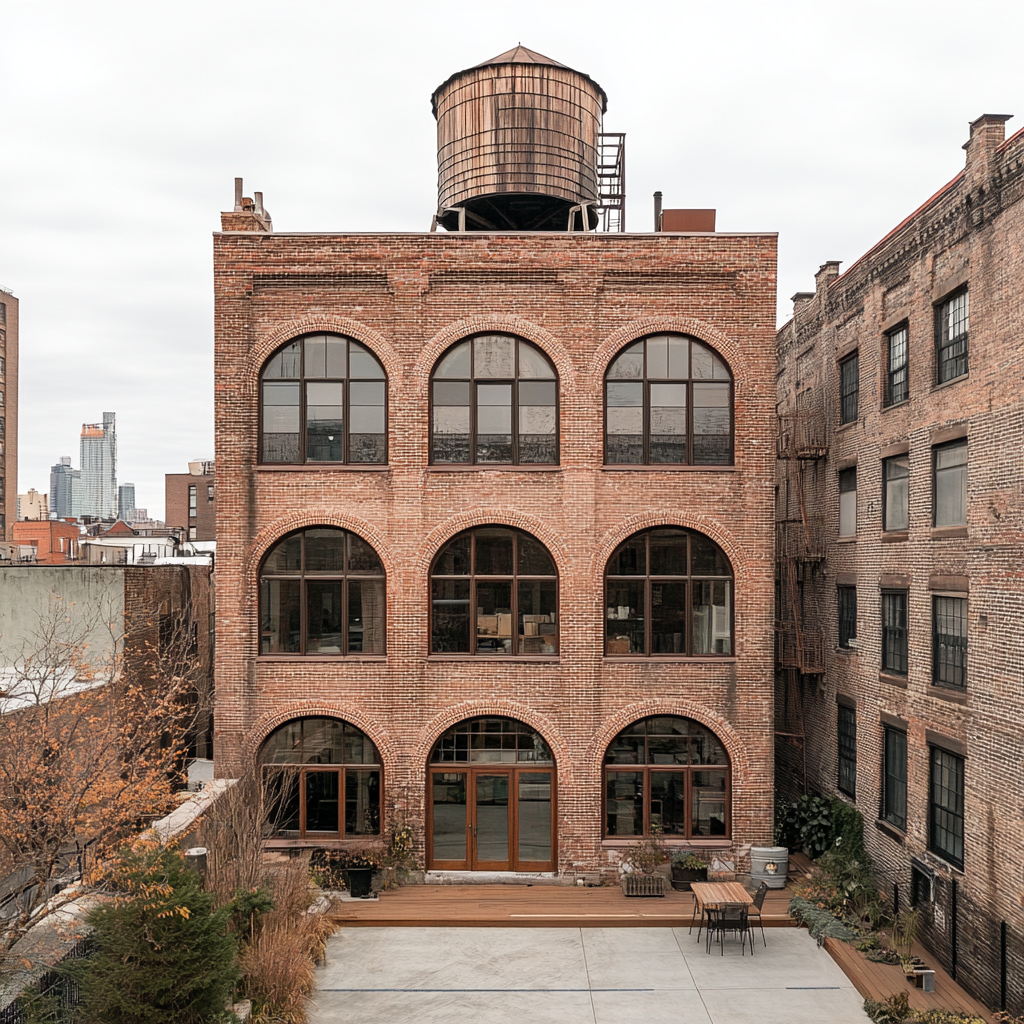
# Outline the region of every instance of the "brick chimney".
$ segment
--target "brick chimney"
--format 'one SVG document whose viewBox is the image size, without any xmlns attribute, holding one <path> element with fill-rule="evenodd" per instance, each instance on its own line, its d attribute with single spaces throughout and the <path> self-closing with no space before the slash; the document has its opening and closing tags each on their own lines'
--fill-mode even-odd
<svg viewBox="0 0 1024 1024">
<path fill-rule="evenodd" d="M 793 308 L 793 315 L 795 316 L 814 298 L 815 292 L 797 292 L 792 296 Z"/>
<path fill-rule="evenodd" d="M 970 124 L 970 139 L 963 147 L 966 152 L 966 182 L 969 188 L 976 188 L 991 176 L 990 162 L 995 152 L 1005 139 L 1005 122 L 1014 115 L 984 114 Z"/>
<path fill-rule="evenodd" d="M 243 196 L 243 178 L 235 178 L 234 211 L 221 213 L 221 221 L 222 231 L 245 231 L 267 233 L 272 233 L 273 229 L 271 217 L 264 207 L 261 192 L 254 193 L 256 200 Z"/>
<path fill-rule="evenodd" d="M 824 290 L 828 286 L 829 282 L 839 276 L 839 268 L 842 261 L 828 261 L 820 266 L 819 270 L 815 275 L 815 292 L 816 294 Z"/>
</svg>

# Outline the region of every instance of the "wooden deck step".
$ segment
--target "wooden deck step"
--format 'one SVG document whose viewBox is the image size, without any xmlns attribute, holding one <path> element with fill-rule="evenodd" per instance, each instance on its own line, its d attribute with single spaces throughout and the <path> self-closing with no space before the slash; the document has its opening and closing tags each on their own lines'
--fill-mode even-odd
<svg viewBox="0 0 1024 1024">
<path fill-rule="evenodd" d="M 378 901 L 347 901 L 337 904 L 330 915 L 347 927 L 369 926 L 570 927 L 689 927 L 695 909 L 692 894 L 671 891 L 661 898 L 626 898 L 618 887 L 494 885 L 408 886 L 382 893 Z M 764 927 L 795 926 L 787 912 L 790 890 L 770 890 L 763 906 Z"/>
</svg>

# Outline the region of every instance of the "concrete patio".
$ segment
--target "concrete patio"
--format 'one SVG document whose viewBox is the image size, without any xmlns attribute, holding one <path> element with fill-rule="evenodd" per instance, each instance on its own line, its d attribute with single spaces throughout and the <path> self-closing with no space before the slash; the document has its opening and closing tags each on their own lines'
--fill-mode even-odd
<svg viewBox="0 0 1024 1024">
<path fill-rule="evenodd" d="M 802 929 L 771 929 L 766 949 L 757 933 L 754 955 L 741 955 L 739 942 L 727 940 L 723 956 L 715 949 L 710 956 L 685 928 L 362 928 L 344 928 L 329 941 L 326 963 L 318 970 L 318 987 L 310 1008 L 309 1024 L 425 1024 L 458 1020 L 482 1024 L 633 1024 L 866 1024 L 859 994 L 839 967 Z"/>
</svg>

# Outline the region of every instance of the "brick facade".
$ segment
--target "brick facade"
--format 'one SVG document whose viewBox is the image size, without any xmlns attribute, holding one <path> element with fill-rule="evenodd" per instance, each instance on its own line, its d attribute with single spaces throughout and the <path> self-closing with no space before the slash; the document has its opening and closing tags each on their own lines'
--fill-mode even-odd
<svg viewBox="0 0 1024 1024">
<path fill-rule="evenodd" d="M 216 540 L 216 509 L 215 474 L 165 474 L 165 522 L 167 527 L 182 529 L 182 539 L 188 540 L 209 541 Z M 191 515 L 190 500 L 190 487 L 196 487 L 195 515 Z"/>
<path fill-rule="evenodd" d="M 216 762 L 219 776 L 236 776 L 272 729 L 296 715 L 335 715 L 360 727 L 375 741 L 384 762 L 386 802 L 398 801 L 416 824 L 422 857 L 426 763 L 435 740 L 452 724 L 480 714 L 510 715 L 541 732 L 557 763 L 559 870 L 600 868 L 625 842 L 602 841 L 601 767 L 606 745 L 627 724 L 651 714 L 681 714 L 707 724 L 725 744 L 732 762 L 732 847 L 742 860 L 751 843 L 770 843 L 772 823 L 772 482 L 774 447 L 774 322 L 776 243 L 774 235 L 420 234 L 271 234 L 248 228 L 215 235 L 217 538 Z M 610 360 L 625 344 L 653 331 L 679 331 L 707 342 L 730 364 L 735 380 L 735 466 L 667 469 L 603 467 L 603 379 Z M 557 370 L 560 407 L 559 466 L 472 467 L 428 465 L 428 381 L 436 360 L 454 342 L 480 331 L 511 332 L 545 351 Z M 731 559 L 735 578 L 735 657 L 619 660 L 603 657 L 604 567 L 615 546 L 638 529 L 674 524 L 699 530 L 715 540 Z M 433 556 L 456 533 L 477 524 L 503 524 L 527 530 L 547 546 L 559 571 L 561 648 L 558 659 L 494 659 L 428 654 L 428 574 Z M 388 466 L 258 466 L 258 376 L 267 358 L 289 340 L 313 330 L 347 334 L 373 351 L 388 373 Z M 338 657 L 258 656 L 257 579 L 261 557 L 287 531 L 314 523 L 347 527 L 374 545 L 387 572 L 387 655 Z M 244 227 L 228 214 L 224 228 Z"/>
<path fill-rule="evenodd" d="M 856 804 L 866 818 L 865 839 L 887 893 L 898 884 L 901 907 L 910 900 L 911 862 L 934 881 L 935 900 L 922 902 L 927 941 L 946 970 L 955 966 L 957 979 L 991 1006 L 999 1005 L 1001 922 L 1007 922 L 1010 1002 L 1020 1012 L 1024 954 L 1019 868 L 1024 832 L 1018 796 L 1024 789 L 1024 770 L 1020 756 L 1024 630 L 1022 615 L 1024 376 L 1024 354 L 1019 335 L 1024 316 L 1024 132 L 1003 142 L 1003 118 L 985 116 L 972 125 L 965 170 L 840 276 L 834 262 L 821 267 L 815 292 L 796 295 L 794 318 L 778 333 L 780 433 L 792 439 L 778 474 L 781 619 L 791 627 L 803 608 L 804 674 L 795 654 L 779 677 L 779 732 L 806 732 L 806 747 L 779 740 L 780 787 L 809 788 L 838 796 L 837 701 L 856 709 Z M 934 747 L 965 758 L 965 820 L 962 870 L 929 848 L 929 758 Z M 943 595 L 967 598 L 967 687 L 960 689 L 933 684 L 933 598 Z M 967 509 L 965 525 L 935 526 L 935 446 L 959 439 L 967 440 Z M 969 372 L 940 384 L 936 351 L 937 311 L 944 300 L 966 288 L 969 299 Z M 883 728 L 887 723 L 907 733 L 907 800 L 905 829 L 883 821 Z M 908 594 L 907 673 L 882 672 L 882 596 L 886 589 Z M 882 529 L 883 458 L 909 453 L 909 520 L 907 530 Z M 894 404 L 885 398 L 890 331 L 907 327 L 909 397 Z M 856 467 L 856 534 L 839 537 L 839 472 Z M 841 423 L 840 364 L 856 352 L 859 364 L 858 411 L 849 423 Z M 838 645 L 838 586 L 857 588 L 856 643 L 845 650 Z M 791 572 L 797 607 L 795 614 L 787 581 Z M 820 665 L 812 650 L 820 639 Z"/>
</svg>

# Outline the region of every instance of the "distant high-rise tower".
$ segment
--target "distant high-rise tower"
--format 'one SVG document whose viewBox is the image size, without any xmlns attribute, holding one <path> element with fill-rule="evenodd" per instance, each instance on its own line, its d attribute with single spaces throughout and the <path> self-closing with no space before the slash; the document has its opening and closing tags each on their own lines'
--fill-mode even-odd
<svg viewBox="0 0 1024 1024">
<path fill-rule="evenodd" d="M 129 524 L 134 521 L 136 511 L 135 504 L 135 485 L 132 483 L 126 483 L 118 487 L 118 508 L 117 517 L 122 521 Z"/>
<path fill-rule="evenodd" d="M 18 336 L 19 306 L 18 299 L 5 288 L 0 287 L 0 541 L 12 536 L 11 530 L 17 518 L 18 407 Z"/>
<path fill-rule="evenodd" d="M 70 456 L 63 456 L 58 463 L 51 467 L 49 495 L 49 511 L 52 518 L 61 519 L 79 515 L 81 511 L 81 471 L 72 468 L 72 460 Z"/>
<path fill-rule="evenodd" d="M 81 489 L 82 494 L 81 509 L 82 514 L 106 518 L 115 518 L 117 511 L 115 412 L 104 412 L 102 424 L 83 424 L 80 443 Z"/>
</svg>

